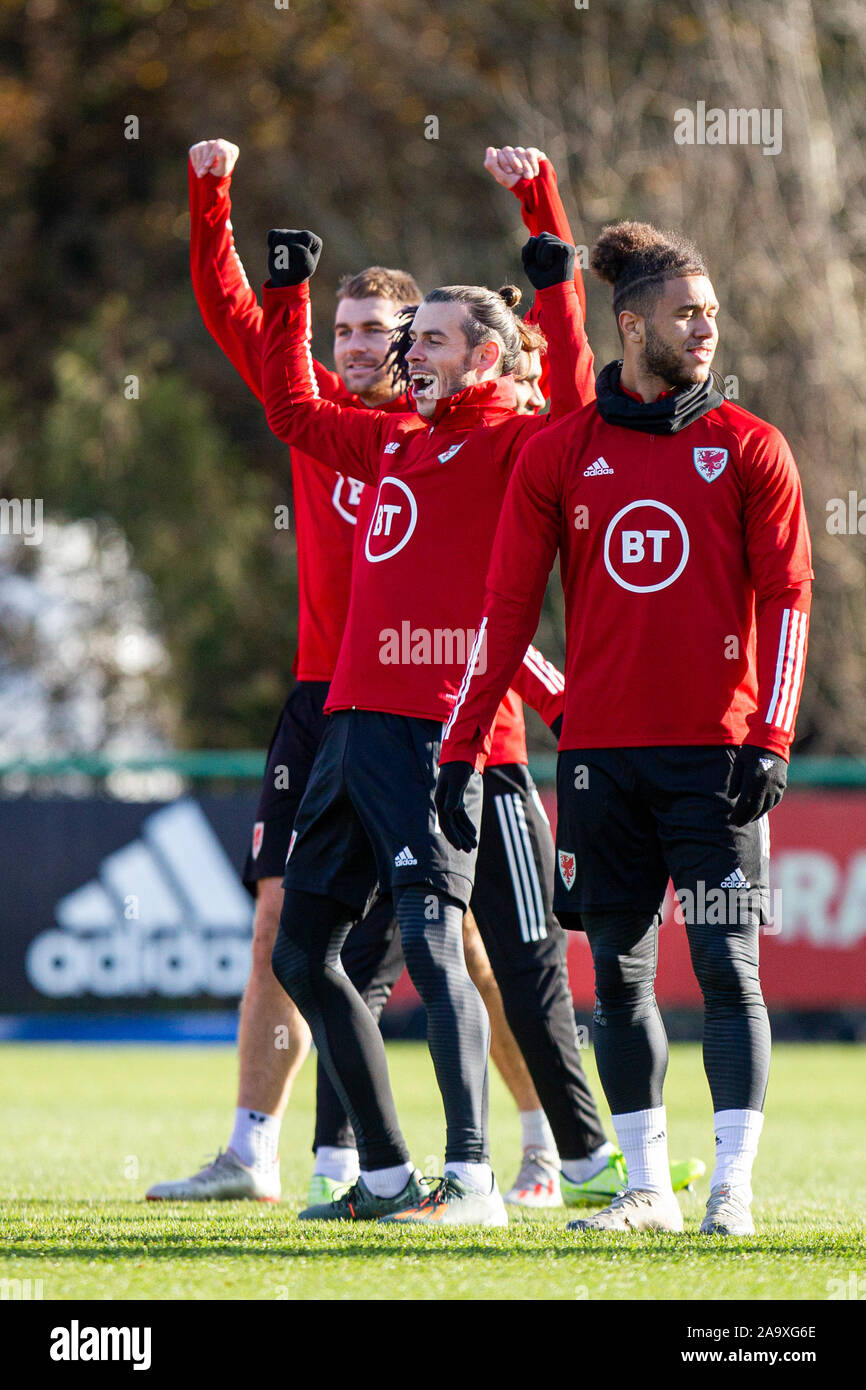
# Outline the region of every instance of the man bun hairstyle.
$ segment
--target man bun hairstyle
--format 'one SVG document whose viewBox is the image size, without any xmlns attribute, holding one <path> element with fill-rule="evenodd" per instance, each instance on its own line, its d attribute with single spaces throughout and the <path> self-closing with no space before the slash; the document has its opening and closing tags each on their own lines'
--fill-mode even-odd
<svg viewBox="0 0 866 1390">
<path fill-rule="evenodd" d="M 529 353 L 536 351 L 543 353 L 547 351 L 547 340 L 545 335 L 538 325 L 530 323 L 523 318 L 515 314 L 515 319 L 520 335 L 522 352 Z M 499 289 L 498 294 L 509 308 L 515 309 L 522 297 L 522 290 L 516 285 L 508 284 Z"/>
<path fill-rule="evenodd" d="M 707 275 L 708 271 L 702 257 L 694 244 L 675 231 L 662 231 L 646 223 L 623 221 L 604 228 L 591 252 L 590 265 L 597 276 L 613 286 L 613 308 L 616 316 L 624 307 L 645 315 L 649 311 L 667 280 L 688 275 Z"/>
<path fill-rule="evenodd" d="M 520 293 L 516 286 L 506 286 L 497 293 L 481 286 L 452 285 L 437 288 L 426 295 L 424 303 L 460 303 L 466 308 L 463 331 L 470 349 L 490 339 L 497 341 L 501 347 L 500 374 L 505 375 L 513 371 L 523 347 L 521 323 L 511 307 L 519 301 Z"/>
</svg>

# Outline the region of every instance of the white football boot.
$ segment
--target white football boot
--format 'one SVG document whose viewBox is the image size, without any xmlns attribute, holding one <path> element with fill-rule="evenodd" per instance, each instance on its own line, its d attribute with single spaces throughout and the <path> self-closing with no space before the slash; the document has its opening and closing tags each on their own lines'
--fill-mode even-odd
<svg viewBox="0 0 866 1390">
<path fill-rule="evenodd" d="M 746 1194 L 743 1190 L 738 1190 L 725 1183 L 711 1191 L 707 1204 L 706 1214 L 700 1228 L 701 1234 L 714 1234 L 726 1236 L 747 1236 L 755 1233 L 755 1228 Z"/>
<path fill-rule="evenodd" d="M 534 1209 L 562 1207 L 563 1199 L 560 1184 L 560 1165 L 557 1155 L 541 1149 L 526 1148 L 523 1152 L 521 1167 L 515 1181 L 504 1197 L 505 1204 Z"/>
<path fill-rule="evenodd" d="M 279 1162 L 275 1162 L 270 1172 L 262 1173 L 246 1166 L 230 1150 L 218 1152 L 214 1161 L 189 1178 L 156 1184 L 147 1191 L 146 1198 L 151 1201 L 213 1201 L 254 1200 L 262 1202 L 279 1202 L 281 1193 Z"/>
<path fill-rule="evenodd" d="M 647 1230 L 683 1232 L 683 1216 L 674 1194 L 662 1194 L 652 1191 L 626 1188 L 620 1191 L 609 1205 L 592 1215 L 568 1223 L 567 1229 L 579 1231 L 617 1231 L 634 1232 Z"/>
<path fill-rule="evenodd" d="M 455 1175 L 448 1173 L 431 1187 L 418 1203 L 381 1218 L 380 1223 L 409 1223 L 436 1222 L 445 1225 L 458 1225 L 504 1227 L 508 1225 L 508 1214 L 495 1180 L 490 1194 L 483 1194 L 459 1180 Z"/>
</svg>

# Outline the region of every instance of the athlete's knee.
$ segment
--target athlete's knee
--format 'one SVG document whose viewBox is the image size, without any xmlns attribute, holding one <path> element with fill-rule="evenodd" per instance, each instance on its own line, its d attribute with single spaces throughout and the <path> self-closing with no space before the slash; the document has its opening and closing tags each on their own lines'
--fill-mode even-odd
<svg viewBox="0 0 866 1390">
<path fill-rule="evenodd" d="M 434 892 L 426 885 L 412 885 L 395 893 L 395 904 L 405 961 L 411 977 L 422 998 L 437 993 L 449 978 L 467 975 L 462 936 L 462 906 L 446 895 Z"/>
<path fill-rule="evenodd" d="M 284 895 L 281 879 L 274 877 L 258 881 L 251 951 L 251 972 L 255 973 L 269 969 L 279 927 Z"/>
<path fill-rule="evenodd" d="M 655 921 L 648 922 L 645 915 L 634 913 L 588 913 L 582 915 L 593 957 L 597 1002 L 596 1015 L 618 1015 L 635 1019 L 655 1008 L 654 982 L 656 961 L 655 942 Z"/>
<path fill-rule="evenodd" d="M 463 943 L 465 964 L 470 977 L 480 992 L 495 985 L 494 972 L 477 924 L 470 911 L 463 917 Z"/>
<path fill-rule="evenodd" d="M 303 1011 L 307 1002 L 310 998 L 313 975 L 312 964 L 309 953 L 297 942 L 284 932 L 281 926 L 271 956 L 271 967 L 275 977 L 297 1007 Z"/>
<path fill-rule="evenodd" d="M 284 896 L 279 925 L 271 956 L 272 971 L 281 985 L 302 1011 L 311 998 L 316 983 L 324 974 L 325 961 L 331 944 L 331 933 L 327 919 L 319 922 L 326 901 L 289 891 Z"/>
<path fill-rule="evenodd" d="M 446 967 L 441 951 L 434 949 L 436 943 L 432 942 L 426 933 L 411 926 L 402 935 L 404 957 L 411 979 L 422 995 L 445 975 Z"/>
<path fill-rule="evenodd" d="M 758 965 L 758 926 L 731 931 L 718 927 L 693 927 L 689 933 L 690 954 L 697 979 L 707 1005 L 726 1004 L 730 1005 L 763 1004 Z"/>
</svg>

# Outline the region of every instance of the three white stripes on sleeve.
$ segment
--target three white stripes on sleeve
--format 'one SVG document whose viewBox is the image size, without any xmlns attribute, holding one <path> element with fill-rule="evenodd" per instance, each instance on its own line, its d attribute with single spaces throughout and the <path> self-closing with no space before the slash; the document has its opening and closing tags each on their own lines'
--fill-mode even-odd
<svg viewBox="0 0 866 1390">
<path fill-rule="evenodd" d="M 802 682 L 808 618 L 806 613 L 796 609 L 784 609 L 778 651 L 773 692 L 766 716 L 766 723 L 778 728 L 783 732 L 791 732 Z"/>
</svg>

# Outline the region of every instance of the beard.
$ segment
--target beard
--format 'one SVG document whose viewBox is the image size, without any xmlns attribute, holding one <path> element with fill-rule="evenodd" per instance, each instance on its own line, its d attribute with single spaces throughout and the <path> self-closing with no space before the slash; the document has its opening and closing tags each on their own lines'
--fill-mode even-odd
<svg viewBox="0 0 866 1390">
<path fill-rule="evenodd" d="M 442 397 L 453 395 L 467 387 L 471 383 L 467 379 L 472 369 L 472 349 L 465 354 L 460 367 L 442 375 L 440 393 Z"/>
<path fill-rule="evenodd" d="M 704 380 L 709 373 L 711 364 L 697 363 L 690 365 L 683 360 L 680 350 L 670 346 L 654 329 L 648 322 L 646 328 L 646 342 L 644 352 L 644 361 L 647 372 L 662 379 L 674 390 L 694 385 Z"/>
</svg>

